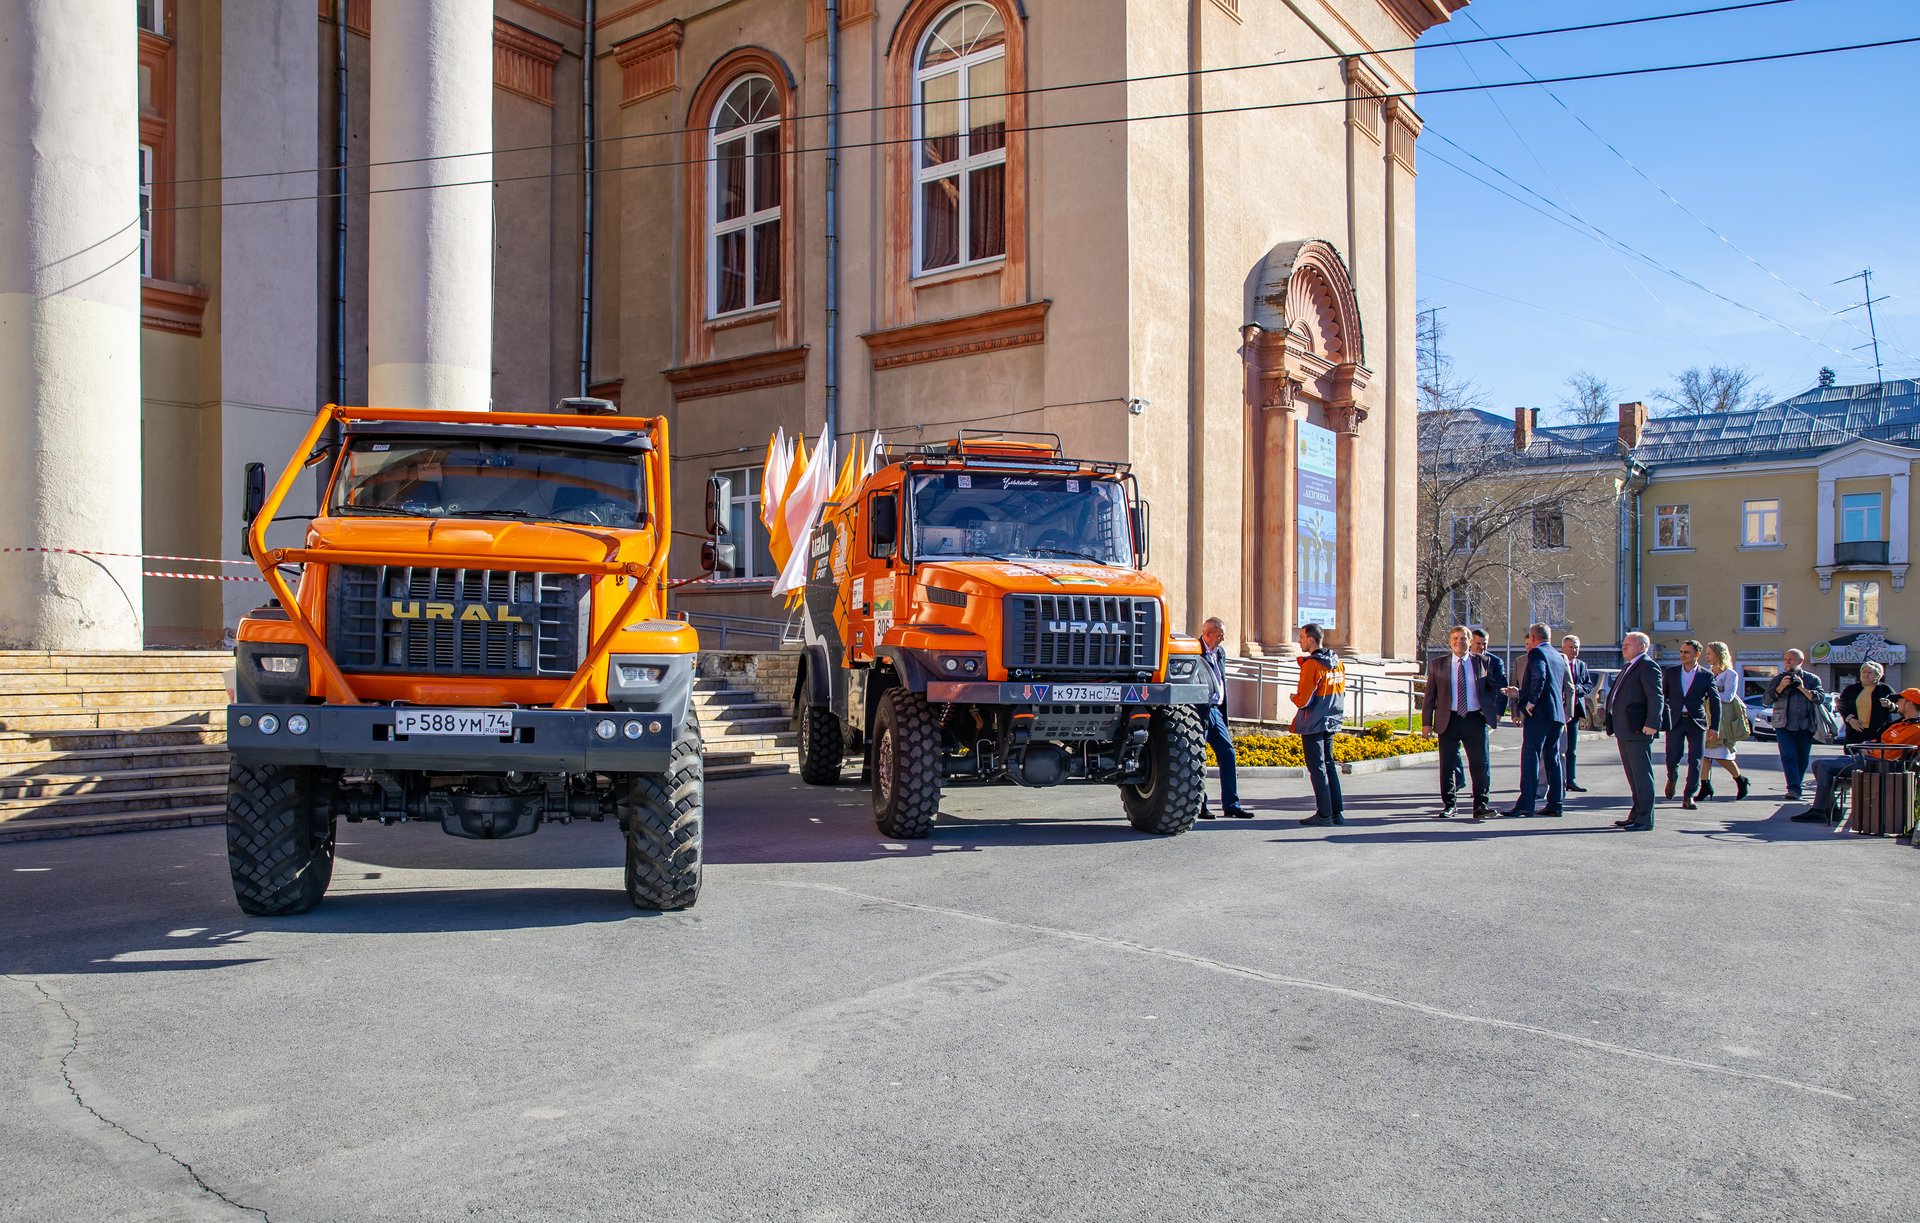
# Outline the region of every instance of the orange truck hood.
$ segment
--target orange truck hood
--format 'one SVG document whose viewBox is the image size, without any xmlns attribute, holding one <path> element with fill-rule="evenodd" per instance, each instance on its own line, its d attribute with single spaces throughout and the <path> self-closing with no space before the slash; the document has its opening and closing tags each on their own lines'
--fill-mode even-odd
<svg viewBox="0 0 1920 1223">
<path fill-rule="evenodd" d="M 307 546 L 317 550 L 435 553 L 453 557 L 509 557 L 601 562 L 618 559 L 624 545 L 633 549 L 631 559 L 644 559 L 643 532 L 489 519 L 411 519 L 376 517 L 329 517 L 315 520 L 308 531 Z"/>
<path fill-rule="evenodd" d="M 985 597 L 997 597 L 1014 593 L 1087 594 L 1113 594 L 1161 597 L 1164 586 L 1150 574 L 1122 567 L 1070 561 L 1037 560 L 1029 561 L 968 560 L 925 562 L 917 566 L 918 580 L 923 584 Z"/>
</svg>

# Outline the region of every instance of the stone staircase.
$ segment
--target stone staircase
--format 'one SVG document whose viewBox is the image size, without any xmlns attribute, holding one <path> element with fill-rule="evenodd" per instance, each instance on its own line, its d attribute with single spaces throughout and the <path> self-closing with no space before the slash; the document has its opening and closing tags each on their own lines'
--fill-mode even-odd
<svg viewBox="0 0 1920 1223">
<path fill-rule="evenodd" d="M 232 656 L 226 652 L 87 652 L 0 651 L 0 842 L 223 823 L 228 759 L 225 746 L 226 679 Z M 694 700 L 702 721 L 710 781 L 785 771 L 794 760 L 795 744 L 784 697 L 778 700 L 719 671 L 697 680 Z"/>
</svg>

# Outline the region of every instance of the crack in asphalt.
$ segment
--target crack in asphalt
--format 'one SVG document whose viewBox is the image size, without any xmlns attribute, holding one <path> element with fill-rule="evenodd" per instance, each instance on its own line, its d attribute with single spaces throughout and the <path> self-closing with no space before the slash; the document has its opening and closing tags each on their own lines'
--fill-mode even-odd
<svg viewBox="0 0 1920 1223">
<path fill-rule="evenodd" d="M 1838 1100 L 1857 1102 L 1857 1097 L 1840 1090 L 1773 1075 L 1626 1046 L 1512 1020 L 1470 1014 L 1313 979 L 1289 976 L 1186 952 L 1122 938 L 976 913 L 964 910 L 867 893 L 831 884 L 792 880 L 752 880 L 763 885 L 829 893 L 870 902 L 1101 947 L 1126 953 L 1170 960 L 1214 972 L 1273 985 L 1334 995 L 1378 1006 L 1412 1012 L 1434 1019 L 1523 1033 L 1603 1053 L 1690 1070 L 1767 1083 Z"/>
<path fill-rule="evenodd" d="M 71 1028 L 71 1035 L 59 1063 L 60 1076 L 68 1093 L 81 1109 L 104 1125 L 134 1141 L 149 1148 L 184 1171 L 201 1191 L 235 1210 L 258 1215 L 264 1220 L 271 1220 L 266 1210 L 237 1201 L 208 1183 L 192 1165 L 156 1143 L 103 1114 L 86 1100 L 73 1078 L 69 1063 L 77 1055 L 80 1045 L 80 1022 L 64 1002 L 35 980 L 7 974 L 7 979 L 29 986 L 43 999 L 58 1009 Z"/>
</svg>

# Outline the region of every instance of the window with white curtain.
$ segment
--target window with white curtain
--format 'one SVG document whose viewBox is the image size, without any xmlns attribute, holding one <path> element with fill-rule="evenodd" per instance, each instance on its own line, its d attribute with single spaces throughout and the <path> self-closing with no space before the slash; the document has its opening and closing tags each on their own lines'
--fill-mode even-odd
<svg viewBox="0 0 1920 1223">
<path fill-rule="evenodd" d="M 1003 257 L 1007 248 L 1007 121 L 1006 32 L 998 12 L 988 4 L 971 1 L 954 5 L 933 22 L 916 51 L 914 89 L 914 273 L 918 275 Z"/>
<path fill-rule="evenodd" d="M 764 76 L 746 76 L 727 90 L 716 107 L 710 131 L 709 272 L 709 317 L 719 317 L 776 305 L 781 297 L 782 183 L 781 117 L 779 95 L 773 83 Z"/>
</svg>

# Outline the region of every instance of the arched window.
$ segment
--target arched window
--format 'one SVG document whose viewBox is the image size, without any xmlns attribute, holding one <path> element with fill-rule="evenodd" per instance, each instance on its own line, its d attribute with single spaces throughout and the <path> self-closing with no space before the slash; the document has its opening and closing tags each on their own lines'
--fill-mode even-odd
<svg viewBox="0 0 1920 1223">
<path fill-rule="evenodd" d="M 781 298 L 781 236 L 782 214 L 781 119 L 779 93 L 765 76 L 754 75 L 743 78 L 726 90 L 714 111 L 710 129 L 708 303 L 710 318 L 776 305 Z"/>
<path fill-rule="evenodd" d="M 1007 36 L 1000 14 L 989 4 L 968 0 L 946 10 L 930 24 L 917 49 L 914 64 L 914 275 L 1000 258 L 1007 254 Z"/>
</svg>

